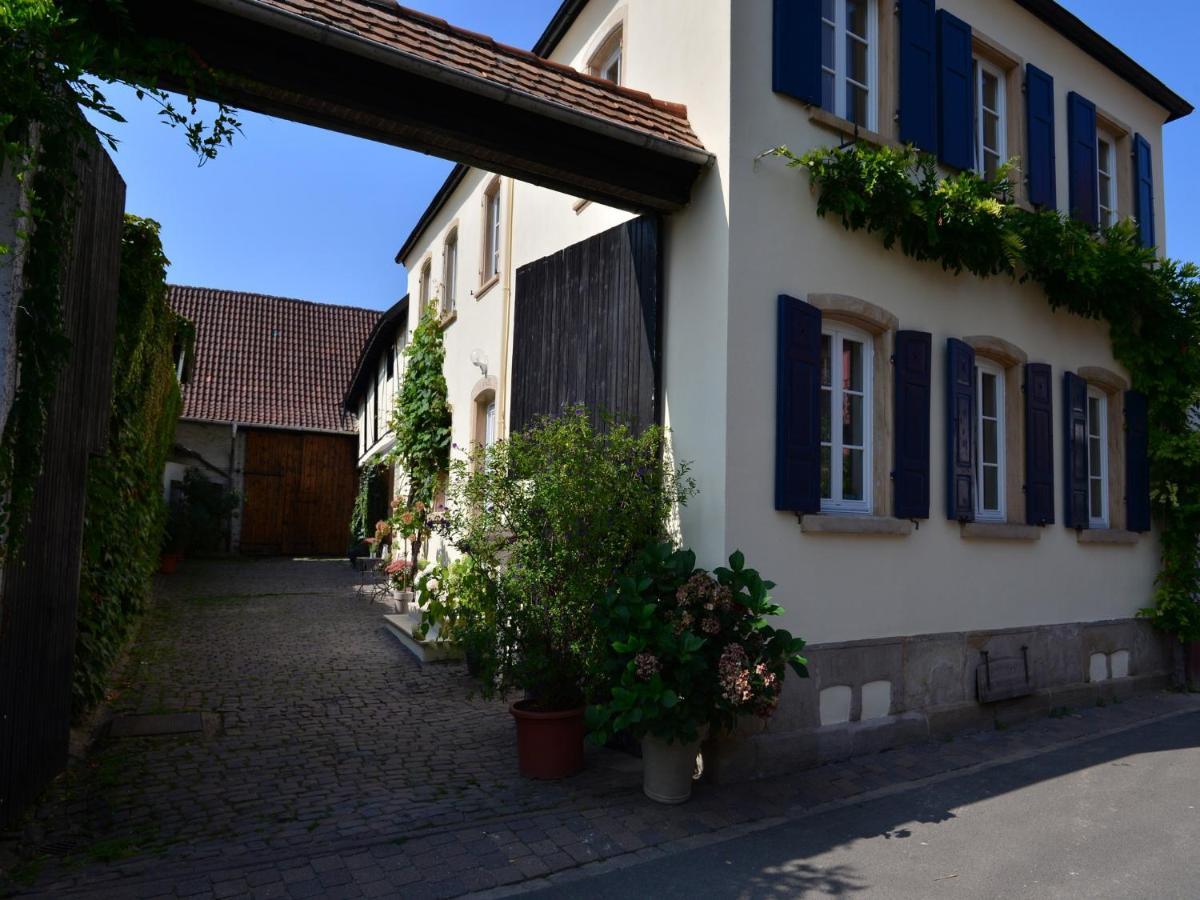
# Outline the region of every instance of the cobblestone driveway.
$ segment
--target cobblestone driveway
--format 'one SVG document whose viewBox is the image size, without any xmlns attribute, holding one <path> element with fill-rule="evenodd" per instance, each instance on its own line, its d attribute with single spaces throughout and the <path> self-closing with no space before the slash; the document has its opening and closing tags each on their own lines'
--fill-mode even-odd
<svg viewBox="0 0 1200 900">
<path fill-rule="evenodd" d="M 160 585 L 160 603 L 148 618 L 112 705 L 116 712 L 203 711 L 218 726 L 201 735 L 106 740 L 42 804 L 26 831 L 24 851 L 41 851 L 19 874 L 32 894 L 99 897 L 443 897 L 572 875 L 569 870 L 636 861 L 767 825 L 828 803 L 1056 744 L 1197 704 L 1187 696 L 1159 695 L 1014 729 L 900 750 L 751 785 L 699 788 L 693 802 L 675 809 L 651 804 L 640 795 L 640 762 L 616 752 L 591 751 L 587 772 L 561 783 L 530 782 L 516 775 L 514 729 L 503 704 L 472 698 L 472 685 L 460 664 L 419 665 L 382 627 L 379 608 L 355 596 L 355 578 L 344 561 L 239 561 L 188 564 Z"/>
</svg>

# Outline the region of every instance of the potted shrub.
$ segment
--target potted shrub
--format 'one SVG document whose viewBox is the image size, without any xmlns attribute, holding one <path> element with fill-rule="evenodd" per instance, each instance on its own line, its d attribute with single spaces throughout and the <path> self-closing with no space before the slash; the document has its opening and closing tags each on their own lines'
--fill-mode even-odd
<svg viewBox="0 0 1200 900">
<path fill-rule="evenodd" d="M 770 716 L 777 705 L 788 664 L 803 678 L 807 673 L 802 640 L 766 622 L 783 611 L 767 595 L 773 584 L 763 580 L 755 570 L 747 568 L 740 550 L 731 555 L 728 567 L 709 572 L 695 567 L 695 554 L 660 544 L 643 552 L 629 577 L 620 579 L 596 612 L 601 629 L 609 637 L 608 682 L 598 701 L 588 712 L 593 738 L 603 741 L 625 730 L 642 740 L 645 794 L 654 800 L 670 803 L 684 802 L 690 795 L 693 770 L 701 738 L 709 730 L 733 729 L 740 715 Z"/>
<path fill-rule="evenodd" d="M 600 677 L 605 653 L 593 613 L 615 576 L 634 562 L 640 547 L 662 539 L 670 511 L 694 491 L 685 468 L 664 464 L 661 450 L 666 434 L 656 427 L 637 435 L 618 423 L 596 427 L 585 410 L 571 407 L 561 418 L 543 419 L 526 432 L 477 450 L 454 464 L 447 524 L 455 544 L 470 555 L 479 575 L 465 591 L 479 613 L 461 629 L 477 649 L 484 694 L 524 692 L 509 708 L 516 722 L 520 771 L 530 777 L 559 779 L 582 768 L 585 701 Z"/>
<path fill-rule="evenodd" d="M 399 603 L 399 610 L 401 614 L 406 614 L 414 595 L 412 590 L 414 569 L 413 564 L 405 558 L 394 558 L 386 567 L 385 571 L 388 578 L 392 593 Z"/>
</svg>

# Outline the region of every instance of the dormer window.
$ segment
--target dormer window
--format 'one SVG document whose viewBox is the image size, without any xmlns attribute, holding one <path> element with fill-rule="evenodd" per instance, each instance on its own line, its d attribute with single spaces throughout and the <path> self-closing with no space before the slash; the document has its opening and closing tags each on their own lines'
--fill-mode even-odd
<svg viewBox="0 0 1200 900">
<path fill-rule="evenodd" d="M 622 83 L 623 55 L 623 30 L 622 26 L 617 26 L 601 44 L 592 56 L 588 68 L 590 74 L 618 85 Z"/>
</svg>

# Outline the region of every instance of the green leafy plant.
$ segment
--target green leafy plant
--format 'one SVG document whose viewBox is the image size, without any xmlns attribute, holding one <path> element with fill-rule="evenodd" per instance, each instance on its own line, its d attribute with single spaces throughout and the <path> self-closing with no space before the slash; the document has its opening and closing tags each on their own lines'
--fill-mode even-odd
<svg viewBox="0 0 1200 900">
<path fill-rule="evenodd" d="M 592 739 L 603 744 L 614 734 L 627 731 L 640 738 L 648 733 L 668 741 L 693 742 L 703 728 L 732 729 L 743 714 L 769 718 L 778 704 L 788 665 L 801 677 L 808 675 L 803 640 L 767 623 L 784 611 L 767 596 L 772 585 L 746 566 L 740 550 L 731 555 L 728 568 L 718 568 L 711 573 L 695 567 L 695 553 L 660 543 L 643 551 L 629 574 L 618 579 L 596 611 L 596 620 L 611 649 L 605 667 L 608 676 L 588 710 L 587 721 Z"/>
<path fill-rule="evenodd" d="M 934 160 L 909 148 L 875 147 L 858 143 L 845 148 L 820 148 L 798 156 L 783 146 L 767 152 L 806 172 L 817 193 L 817 214 L 838 217 L 846 229 L 876 233 L 887 248 L 896 246 L 913 259 L 934 261 L 956 274 L 964 270 L 980 277 L 1004 276 L 1040 284 L 1051 307 L 1109 323 L 1114 355 L 1132 374 L 1134 387 L 1147 395 L 1149 403 L 1151 494 L 1161 528 L 1162 559 L 1152 605 L 1139 612 L 1155 625 L 1185 641 L 1200 640 L 1200 426 L 1195 411 L 1200 401 L 1200 270 L 1193 264 L 1158 258 L 1152 249 L 1141 246 L 1135 225 L 1127 220 L 1106 228 L 1094 229 L 1053 210 L 1030 210 L 1013 203 L 1007 166 L 991 181 L 968 171 L 940 178 Z"/>
<path fill-rule="evenodd" d="M 395 436 L 395 442 L 387 461 L 398 463 L 408 484 L 408 500 L 398 507 L 393 521 L 400 533 L 409 532 L 411 560 L 416 567 L 423 542 L 425 520 L 449 465 L 451 438 L 451 411 L 447 399 L 448 391 L 443 369 L 445 353 L 440 321 L 431 309 L 426 309 L 405 350 L 406 364 L 398 400 L 391 417 L 390 428 Z M 404 514 L 420 517 L 420 527 L 412 529 L 413 521 L 403 522 Z"/>
<path fill-rule="evenodd" d="M 487 694 L 521 688 L 539 710 L 565 710 L 581 705 L 603 661 L 604 647 L 591 613 L 612 582 L 632 564 L 642 546 L 662 540 L 670 512 L 695 492 L 686 468 L 663 463 L 664 430 L 652 427 L 638 436 L 619 423 L 596 429 L 585 409 L 576 406 L 558 418 L 544 418 L 527 431 L 473 452 L 453 465 L 447 528 L 458 548 L 472 556 L 487 589 L 473 588 L 468 596 L 482 614 L 465 629 L 481 650 L 482 685 Z"/>
<path fill-rule="evenodd" d="M 79 716 L 101 698 L 109 669 L 149 599 L 152 574 L 158 566 L 167 512 L 162 496 L 162 471 L 172 443 L 181 403 L 173 350 L 186 325 L 170 308 L 166 282 L 166 260 L 161 247 L 158 223 L 127 215 L 124 225 L 109 434 L 106 452 L 92 461 L 88 471 L 73 690 L 74 713 Z"/>
<path fill-rule="evenodd" d="M 241 127 L 230 109 L 223 104 L 208 124 L 198 112 L 196 91 L 219 92 L 221 77 L 174 44 L 137 33 L 123 0 L 13 0 L 0 4 L 0 96 L 5 97 L 0 116 L 0 177 L 14 177 L 21 183 L 27 213 L 19 224 L 18 241 L 24 245 L 23 290 L 17 313 L 15 358 L 20 380 L 0 438 L 0 559 L 19 544 L 41 466 L 41 452 L 50 401 L 70 351 L 62 320 L 62 281 L 72 242 L 79 156 L 99 139 L 115 146 L 113 135 L 93 126 L 80 110 L 117 123 L 124 120 L 102 93 L 104 83 L 123 83 L 135 87 L 138 96 L 158 104 L 160 117 L 168 126 L 183 128 L 188 143 L 202 162 L 214 157 Z M 182 110 L 158 84 L 166 72 L 192 87 Z M 13 252 L 15 247 L 0 246 L 0 255 Z"/>
<path fill-rule="evenodd" d="M 426 639 L 436 624 L 438 640 L 455 642 L 461 647 L 470 667 L 477 669 L 485 654 L 487 637 L 494 633 L 495 588 L 485 571 L 471 556 L 463 556 L 445 565 L 434 565 L 424 570 L 415 580 L 422 606 L 421 622 L 414 631 L 418 638 Z"/>
</svg>

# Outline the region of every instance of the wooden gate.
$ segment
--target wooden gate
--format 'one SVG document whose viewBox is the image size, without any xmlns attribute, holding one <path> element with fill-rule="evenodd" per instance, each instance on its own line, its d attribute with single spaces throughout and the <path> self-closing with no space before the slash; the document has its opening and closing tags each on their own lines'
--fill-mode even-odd
<svg viewBox="0 0 1200 900">
<path fill-rule="evenodd" d="M 118 293 L 125 186 L 107 154 L 96 145 L 78 159 L 79 194 L 69 262 L 63 278 L 62 318 L 72 351 L 58 379 L 49 412 L 41 461 L 42 467 L 19 553 L 9 560 L 0 578 L 0 826 L 12 821 L 66 764 L 71 716 L 71 694 L 84 517 L 85 492 L 89 455 L 106 451 L 111 398 L 111 373 Z"/>
<path fill-rule="evenodd" d="M 517 432 L 529 426 L 540 415 L 557 415 L 565 405 L 584 404 L 595 414 L 609 413 L 638 430 L 661 421 L 660 394 L 661 316 L 661 260 L 658 219 L 643 216 L 517 269 L 514 323 L 511 429 Z"/>
<path fill-rule="evenodd" d="M 347 551 L 349 523 L 357 486 L 355 466 L 356 439 L 352 436 L 248 430 L 245 436 L 244 491 L 240 543 L 241 553 L 265 555 L 342 555 Z"/>
</svg>

